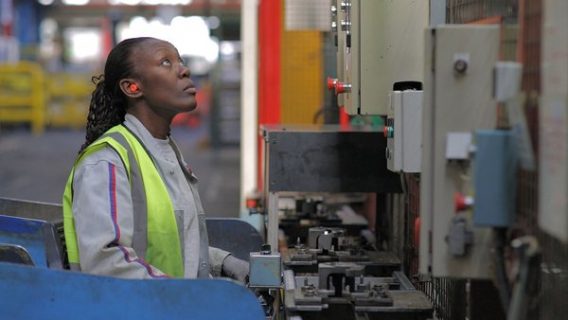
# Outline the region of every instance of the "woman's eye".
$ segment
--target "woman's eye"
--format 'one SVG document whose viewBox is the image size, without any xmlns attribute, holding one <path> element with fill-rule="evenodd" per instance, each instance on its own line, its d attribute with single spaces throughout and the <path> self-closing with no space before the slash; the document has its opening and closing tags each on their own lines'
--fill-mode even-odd
<svg viewBox="0 0 568 320">
<path fill-rule="evenodd" d="M 161 61 L 161 65 L 166 66 L 171 66 L 171 64 L 170 60 L 166 59 Z"/>
</svg>

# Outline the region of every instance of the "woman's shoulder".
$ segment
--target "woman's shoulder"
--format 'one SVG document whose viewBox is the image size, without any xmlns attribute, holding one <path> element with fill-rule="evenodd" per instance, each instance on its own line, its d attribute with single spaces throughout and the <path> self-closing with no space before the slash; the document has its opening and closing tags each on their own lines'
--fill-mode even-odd
<svg viewBox="0 0 568 320">
<path fill-rule="evenodd" d="M 78 167 L 90 166 L 101 163 L 106 163 L 113 164 L 117 166 L 123 166 L 122 161 L 120 157 L 116 151 L 112 147 L 108 146 L 102 146 L 91 152 L 82 156 L 77 166 Z"/>
</svg>

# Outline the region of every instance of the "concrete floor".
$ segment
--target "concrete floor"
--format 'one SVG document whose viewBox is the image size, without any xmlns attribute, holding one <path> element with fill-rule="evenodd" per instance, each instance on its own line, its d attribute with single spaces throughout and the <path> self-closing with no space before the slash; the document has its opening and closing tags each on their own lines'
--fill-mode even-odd
<svg viewBox="0 0 568 320">
<path fill-rule="evenodd" d="M 2 127 L 0 131 L 0 197 L 54 203 L 60 203 L 65 184 L 77 151 L 84 140 L 84 130 L 48 129 L 43 135 L 33 136 L 27 128 L 10 128 Z M 197 128 L 175 127 L 172 131 L 172 135 L 178 144 L 186 160 L 200 180 L 199 185 L 200 194 L 205 210 L 210 217 L 239 217 L 240 156 L 238 147 L 228 147 L 217 149 L 212 149 L 207 145 L 208 129 L 205 125 Z"/>
</svg>

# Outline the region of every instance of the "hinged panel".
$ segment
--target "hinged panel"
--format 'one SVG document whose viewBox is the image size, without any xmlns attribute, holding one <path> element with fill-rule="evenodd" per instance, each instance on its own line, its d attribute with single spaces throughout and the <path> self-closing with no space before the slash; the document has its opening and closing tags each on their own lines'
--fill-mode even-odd
<svg viewBox="0 0 568 320">
<path fill-rule="evenodd" d="M 470 175 L 469 165 L 467 161 L 449 161 L 446 157 L 448 134 L 454 132 L 472 132 L 476 129 L 495 128 L 496 104 L 492 97 L 492 71 L 498 58 L 499 34 L 498 26 L 445 25 L 426 31 L 426 41 L 424 97 L 423 148 L 421 186 L 421 222 L 420 271 L 426 273 L 431 271 L 434 276 L 484 278 L 489 276 L 491 229 L 474 229 L 471 220 L 471 212 L 465 212 L 457 220 L 454 205 L 454 196 L 456 192 L 471 194 L 471 182 L 464 178 Z M 463 256 L 457 256 L 455 248 L 451 246 L 447 239 L 467 239 L 472 235 L 473 243 Z M 471 231 L 460 235 L 461 229 L 464 233 L 470 227 Z"/>
<path fill-rule="evenodd" d="M 388 93 L 393 90 L 393 83 L 403 81 L 417 81 L 422 82 L 423 77 L 424 29 L 428 26 L 429 10 L 429 1 L 399 0 L 395 1 L 379 0 L 350 0 L 351 6 L 346 20 L 350 22 L 350 36 L 347 32 L 345 37 L 350 37 L 350 48 L 346 42 L 344 53 L 344 73 L 345 83 L 351 86 L 350 91 L 342 94 L 345 100 L 346 111 L 350 114 L 381 115 L 387 115 Z"/>
</svg>

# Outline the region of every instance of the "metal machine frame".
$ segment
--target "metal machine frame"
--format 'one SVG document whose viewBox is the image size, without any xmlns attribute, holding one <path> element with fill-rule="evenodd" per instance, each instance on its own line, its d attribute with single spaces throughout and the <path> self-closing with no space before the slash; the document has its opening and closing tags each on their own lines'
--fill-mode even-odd
<svg viewBox="0 0 568 320">
<path fill-rule="evenodd" d="M 122 318 L 179 319 L 265 319 L 265 314 L 257 297 L 247 288 L 227 279 L 196 280 L 180 279 L 152 280 L 128 280 L 104 276 L 97 276 L 64 270 L 65 261 L 62 237 L 62 220 L 61 205 L 0 198 L 0 311 L 1 318 L 14 319 L 55 318 L 68 319 L 80 317 L 86 319 L 100 319 L 114 316 Z M 232 252 L 237 257 L 248 260 L 250 252 L 261 248 L 262 239 L 259 233 L 246 222 L 236 219 L 225 219 L 216 218 L 207 220 L 210 243 L 215 246 Z M 25 307 L 32 301 L 34 307 Z"/>
<path fill-rule="evenodd" d="M 301 192 L 401 192 L 400 181 L 398 175 L 387 170 L 385 153 L 386 139 L 381 131 L 368 129 L 341 129 L 335 125 L 324 125 L 322 126 L 266 126 L 262 128 L 265 141 L 264 159 L 265 171 L 265 193 L 267 197 L 268 220 L 267 225 L 267 242 L 275 253 L 278 248 L 278 203 L 279 193 L 288 191 Z"/>
</svg>

